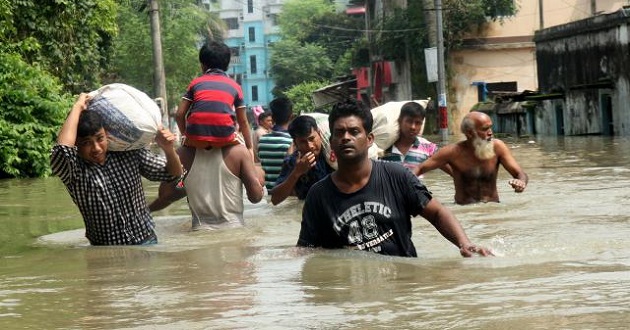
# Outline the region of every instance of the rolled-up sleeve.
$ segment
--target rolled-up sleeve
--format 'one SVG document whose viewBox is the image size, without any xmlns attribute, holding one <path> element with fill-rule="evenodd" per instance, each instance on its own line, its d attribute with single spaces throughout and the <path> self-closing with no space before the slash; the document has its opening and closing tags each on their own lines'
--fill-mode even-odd
<svg viewBox="0 0 630 330">
<path fill-rule="evenodd" d="M 71 183 L 74 177 L 74 170 L 77 165 L 77 161 L 78 153 L 76 147 L 68 146 L 57 144 L 52 147 L 51 154 L 50 163 L 53 175 L 59 176 L 63 183 L 67 185 Z"/>
</svg>

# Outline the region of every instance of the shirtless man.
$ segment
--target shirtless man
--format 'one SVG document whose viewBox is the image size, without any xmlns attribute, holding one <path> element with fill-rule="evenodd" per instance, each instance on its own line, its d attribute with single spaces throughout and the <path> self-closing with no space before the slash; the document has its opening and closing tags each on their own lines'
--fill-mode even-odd
<svg viewBox="0 0 630 330">
<path fill-rule="evenodd" d="M 466 136 L 466 140 L 440 148 L 438 152 L 414 169 L 414 174 L 419 175 L 448 164 L 451 168 L 455 187 L 455 203 L 460 204 L 468 204 L 478 202 L 499 202 L 497 187 L 497 178 L 500 163 L 514 178 L 508 181 L 516 193 L 524 191 L 528 182 L 528 177 L 515 160 L 505 143 L 500 140 L 493 138 L 491 117 L 481 112 L 470 112 L 464 118 L 461 124 L 461 130 Z"/>
</svg>

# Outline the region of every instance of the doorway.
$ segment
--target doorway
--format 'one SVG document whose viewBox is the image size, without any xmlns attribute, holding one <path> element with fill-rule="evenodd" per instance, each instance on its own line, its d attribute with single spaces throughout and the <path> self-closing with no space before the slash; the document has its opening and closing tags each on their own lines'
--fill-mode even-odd
<svg viewBox="0 0 630 330">
<path fill-rule="evenodd" d="M 602 110 L 602 135 L 609 136 L 614 136 L 614 123 L 613 118 L 612 99 L 611 94 L 600 94 L 600 106 Z"/>
</svg>

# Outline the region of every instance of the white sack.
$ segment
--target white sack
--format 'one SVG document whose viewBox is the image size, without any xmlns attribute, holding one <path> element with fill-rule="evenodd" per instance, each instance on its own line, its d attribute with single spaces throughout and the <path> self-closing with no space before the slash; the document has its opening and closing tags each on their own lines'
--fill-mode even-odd
<svg viewBox="0 0 630 330">
<path fill-rule="evenodd" d="M 375 138 L 375 144 L 377 145 L 380 152 L 389 148 L 395 143 L 399 136 L 399 131 L 398 118 L 400 114 L 401 107 L 406 103 L 411 101 L 396 101 L 394 102 L 388 102 L 371 110 L 373 118 L 373 128 L 372 132 Z M 429 100 L 413 100 L 421 105 L 426 109 Z M 424 127 L 424 121 L 419 134 L 422 135 Z"/>
<path fill-rule="evenodd" d="M 139 149 L 147 146 L 154 140 L 162 121 L 160 108 L 148 95 L 130 86 L 118 83 L 101 86 L 103 87 L 89 93 L 91 98 L 88 106 L 88 110 L 97 112 L 102 116 L 104 127 L 108 134 L 109 145 L 108 149 L 112 151 L 119 151 Z"/>
</svg>

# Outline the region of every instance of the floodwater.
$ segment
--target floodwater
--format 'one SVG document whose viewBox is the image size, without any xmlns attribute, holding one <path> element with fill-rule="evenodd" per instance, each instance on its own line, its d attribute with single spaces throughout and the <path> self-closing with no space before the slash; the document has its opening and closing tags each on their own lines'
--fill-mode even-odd
<svg viewBox="0 0 630 330">
<path fill-rule="evenodd" d="M 182 201 L 155 215 L 160 243 L 151 247 L 89 247 L 84 239 L 80 217 L 58 178 L 0 181 L 0 329 L 448 329 L 627 329 L 630 321 L 630 139 L 598 137 L 507 139 L 517 160 L 530 176 L 530 183 L 525 192 L 517 195 L 508 188 L 508 174 L 501 169 L 499 187 L 502 203 L 454 206 L 452 184 L 444 172 L 430 172 L 424 180 L 437 198 L 453 210 L 473 242 L 493 248 L 497 257 L 465 259 L 422 218 L 414 219 L 414 236 L 419 258 L 399 258 L 346 250 L 304 252 L 294 248 L 299 230 L 301 203 L 293 199 L 275 207 L 265 203 L 247 206 L 247 227 L 235 230 L 191 232 L 186 204 Z M 153 198 L 156 185 L 148 185 L 149 198 Z"/>
</svg>

